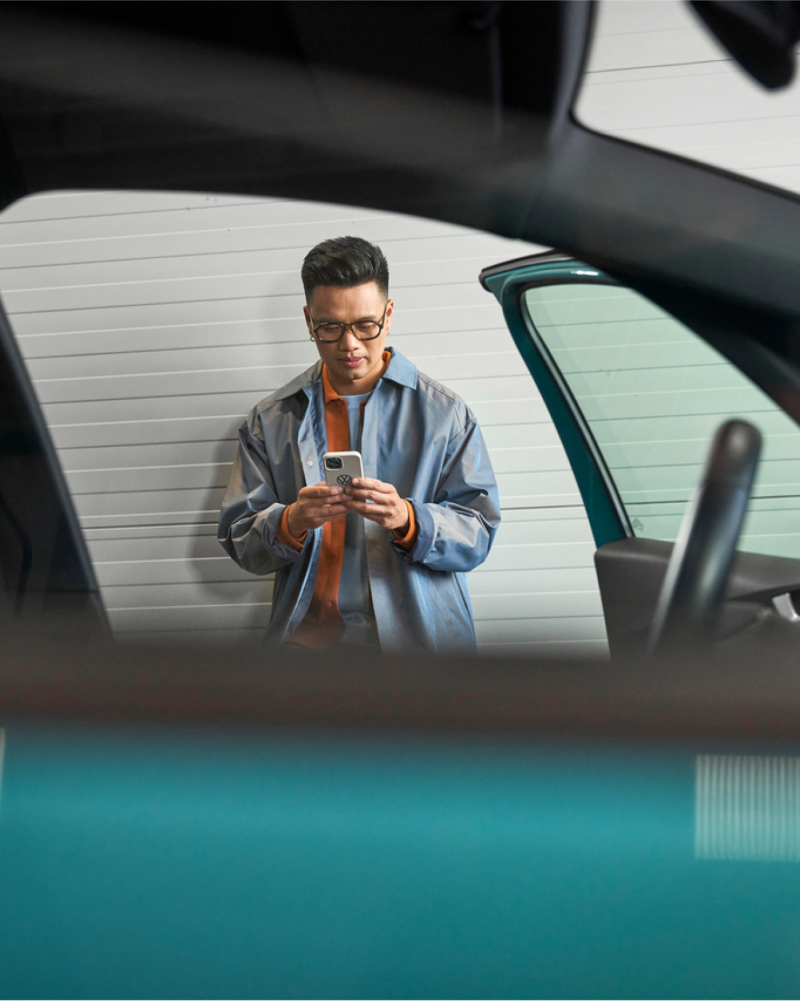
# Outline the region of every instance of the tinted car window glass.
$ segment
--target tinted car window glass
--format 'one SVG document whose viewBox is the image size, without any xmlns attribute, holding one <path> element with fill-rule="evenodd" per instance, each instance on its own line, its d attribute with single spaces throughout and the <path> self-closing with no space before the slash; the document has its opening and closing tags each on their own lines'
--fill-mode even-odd
<svg viewBox="0 0 800 1001">
<path fill-rule="evenodd" d="M 614 285 L 570 283 L 531 288 L 524 293 L 524 305 L 534 328 L 561 371 L 602 452 L 637 536 L 674 541 L 687 502 L 699 479 L 711 437 L 718 426 L 729 417 L 743 417 L 757 426 L 764 436 L 761 462 L 740 549 L 800 558 L 800 431 L 794 422 L 736 368 L 683 325 L 638 294 Z"/>
</svg>

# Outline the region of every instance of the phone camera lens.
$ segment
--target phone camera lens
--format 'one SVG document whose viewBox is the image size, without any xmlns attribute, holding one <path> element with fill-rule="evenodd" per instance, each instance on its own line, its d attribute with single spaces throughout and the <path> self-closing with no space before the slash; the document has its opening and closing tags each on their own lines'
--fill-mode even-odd
<svg viewBox="0 0 800 1001">
<path fill-rule="evenodd" d="M 341 458 L 336 457 L 326 458 L 326 468 L 331 469 L 338 469 L 342 468 L 342 462 Z"/>
</svg>

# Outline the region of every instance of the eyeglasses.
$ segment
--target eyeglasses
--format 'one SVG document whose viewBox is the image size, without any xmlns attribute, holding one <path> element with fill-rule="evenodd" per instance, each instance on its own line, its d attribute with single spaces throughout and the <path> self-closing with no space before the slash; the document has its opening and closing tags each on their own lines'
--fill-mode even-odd
<svg viewBox="0 0 800 1001">
<path fill-rule="evenodd" d="M 377 338 L 385 325 L 386 313 L 388 306 L 387 302 L 380 322 L 365 319 L 355 321 L 351 323 L 324 322 L 312 327 L 312 331 L 319 340 L 326 343 L 333 343 L 339 341 L 349 329 L 358 340 L 365 341 Z"/>
</svg>

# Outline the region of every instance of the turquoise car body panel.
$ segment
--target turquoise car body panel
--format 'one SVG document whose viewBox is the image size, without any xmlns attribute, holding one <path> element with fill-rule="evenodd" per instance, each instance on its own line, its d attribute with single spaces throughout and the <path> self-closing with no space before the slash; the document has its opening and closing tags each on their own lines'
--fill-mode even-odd
<svg viewBox="0 0 800 1001">
<path fill-rule="evenodd" d="M 382 735 L 198 728 L 17 724 L 8 728 L 0 824 L 0 898 L 6 918 L 0 940 L 0 994 L 5 997 L 556 998 L 797 997 L 799 993 L 800 865 L 790 861 L 724 861 L 695 857 L 695 752 L 691 746 L 466 736 Z"/>
</svg>

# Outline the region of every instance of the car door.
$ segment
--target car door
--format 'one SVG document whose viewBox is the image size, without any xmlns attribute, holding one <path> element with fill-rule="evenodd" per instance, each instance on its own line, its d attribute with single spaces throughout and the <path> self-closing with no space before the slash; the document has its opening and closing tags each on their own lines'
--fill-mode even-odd
<svg viewBox="0 0 800 1001">
<path fill-rule="evenodd" d="M 541 393 L 562 440 L 584 502 L 597 549 L 595 561 L 612 656 L 639 656 L 645 651 L 666 569 L 686 508 L 696 489 L 714 431 L 727 419 L 738 416 L 754 424 L 763 436 L 762 456 L 722 613 L 719 640 L 727 643 L 758 642 L 777 632 L 785 642 L 800 642 L 800 433 L 793 420 L 740 370 L 693 331 L 639 293 L 621 285 L 602 272 L 555 252 L 485 268 L 481 283 L 498 298 L 513 338 Z"/>
</svg>

